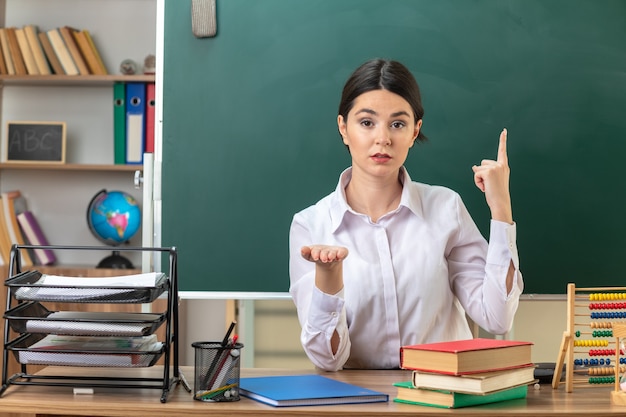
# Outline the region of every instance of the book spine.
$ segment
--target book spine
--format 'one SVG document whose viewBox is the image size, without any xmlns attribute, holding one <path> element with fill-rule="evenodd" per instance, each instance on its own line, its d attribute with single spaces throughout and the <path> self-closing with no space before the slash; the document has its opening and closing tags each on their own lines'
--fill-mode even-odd
<svg viewBox="0 0 626 417">
<path fill-rule="evenodd" d="M 45 75 L 51 74 L 50 66 L 49 66 L 45 56 L 45 54 L 38 36 L 38 28 L 33 24 L 24 26 L 24 30 L 37 67 L 40 74 Z"/>
<path fill-rule="evenodd" d="M 48 37 L 51 44 L 63 68 L 65 74 L 70 75 L 78 75 L 79 73 L 78 69 L 75 64 L 63 39 L 58 29 L 52 29 L 47 31 Z"/>
<path fill-rule="evenodd" d="M 28 75 L 38 75 L 39 71 L 36 64 L 33 53 L 30 46 L 25 32 L 23 28 L 16 28 L 15 33 L 26 68 Z"/>
<path fill-rule="evenodd" d="M 52 72 L 55 74 L 66 74 L 51 43 L 46 32 L 39 32 L 38 36 L 48 62 L 52 68 Z"/>
<path fill-rule="evenodd" d="M 31 245 L 43 246 L 50 245 L 32 212 L 26 211 L 17 215 L 18 221 L 24 235 Z M 35 248 L 34 252 L 40 265 L 49 265 L 56 262 L 56 257 L 51 249 L 45 249 Z"/>
<path fill-rule="evenodd" d="M 0 44 L 2 47 L 2 52 L 5 62 L 7 68 L 7 72 L 10 76 L 15 74 L 15 69 L 11 55 L 6 29 L 7 28 L 0 28 Z"/>
<path fill-rule="evenodd" d="M 16 31 L 16 27 L 6 28 L 7 37 L 8 39 L 10 52 L 15 68 L 15 75 L 27 75 L 27 71 L 22 55 L 17 38 Z"/>
<path fill-rule="evenodd" d="M 79 48 L 75 41 L 73 33 L 77 30 L 66 26 L 58 28 L 61 35 L 77 68 L 80 75 L 89 75 L 90 73 L 84 58 L 81 53 Z"/>
</svg>

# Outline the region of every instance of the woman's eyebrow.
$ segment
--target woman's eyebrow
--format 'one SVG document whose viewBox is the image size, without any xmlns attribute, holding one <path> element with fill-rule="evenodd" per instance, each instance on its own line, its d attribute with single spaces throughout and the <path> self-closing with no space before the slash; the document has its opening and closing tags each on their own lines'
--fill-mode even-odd
<svg viewBox="0 0 626 417">
<path fill-rule="evenodd" d="M 356 114 L 362 113 L 366 113 L 374 115 L 378 115 L 378 113 L 374 110 L 368 108 L 364 108 L 357 111 Z M 405 116 L 410 117 L 410 114 L 407 112 L 402 110 L 402 111 L 395 112 L 390 115 L 392 117 L 396 117 L 404 115 Z"/>
</svg>

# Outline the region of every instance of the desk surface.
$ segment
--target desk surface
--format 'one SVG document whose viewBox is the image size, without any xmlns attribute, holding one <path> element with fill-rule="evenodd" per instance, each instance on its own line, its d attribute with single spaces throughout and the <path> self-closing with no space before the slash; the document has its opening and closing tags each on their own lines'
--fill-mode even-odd
<svg viewBox="0 0 626 417">
<path fill-rule="evenodd" d="M 513 400 L 501 403 L 450 410 L 396 403 L 392 401 L 397 391 L 392 383 L 410 379 L 410 371 L 396 370 L 363 371 L 341 371 L 322 375 L 389 394 L 391 400 L 387 403 L 359 404 L 276 408 L 242 397 L 240 401 L 229 403 L 205 403 L 195 400 L 181 385 L 174 388 L 165 404 L 160 402 L 161 391 L 157 389 L 96 389 L 93 395 L 73 395 L 72 389 L 61 387 L 24 386 L 10 386 L 0 399 L 0 415 L 14 413 L 21 415 L 58 415 L 134 417 L 241 416 L 266 415 L 270 416 L 401 416 L 455 414 L 466 416 L 481 416 L 498 415 L 535 417 L 559 415 L 596 417 L 626 414 L 626 407 L 611 405 L 610 394 L 613 386 L 598 386 L 575 389 L 573 393 L 566 393 L 562 387 L 554 391 L 550 385 L 543 385 L 539 391 L 529 387 L 528 397 L 524 400 Z M 256 376 L 312 373 L 309 371 L 265 369 L 242 369 L 242 376 Z M 162 376 L 162 367 L 139 369 L 143 376 Z M 191 384 L 193 379 L 193 367 L 182 367 L 183 373 Z M 85 373 L 85 368 L 62 368 L 64 372 Z M 136 376 L 138 370 L 118 369 L 114 371 L 117 376 L 129 370 Z M 48 368 L 40 372 L 45 374 L 51 369 L 58 375 L 60 368 Z"/>
</svg>

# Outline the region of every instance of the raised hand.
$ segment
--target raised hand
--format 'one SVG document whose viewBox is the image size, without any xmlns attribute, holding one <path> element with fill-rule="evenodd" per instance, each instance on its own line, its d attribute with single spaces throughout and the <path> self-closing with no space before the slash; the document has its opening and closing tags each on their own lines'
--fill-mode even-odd
<svg viewBox="0 0 626 417">
<path fill-rule="evenodd" d="M 485 195 L 487 203 L 491 211 L 492 219 L 509 223 L 513 223 L 511 201 L 509 189 L 509 183 L 510 169 L 508 164 L 507 147 L 507 130 L 503 129 L 500 136 L 497 158 L 495 161 L 486 159 L 481 161 L 481 165 L 472 167 L 474 174 L 474 180 L 475 184 Z"/>
</svg>

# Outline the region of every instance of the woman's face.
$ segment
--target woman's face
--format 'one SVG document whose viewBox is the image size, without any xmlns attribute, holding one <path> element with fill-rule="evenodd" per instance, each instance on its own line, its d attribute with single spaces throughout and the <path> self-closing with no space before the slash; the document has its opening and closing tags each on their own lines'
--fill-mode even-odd
<svg viewBox="0 0 626 417">
<path fill-rule="evenodd" d="M 400 96 L 385 90 L 374 90 L 362 94 L 355 100 L 354 105 L 348 114 L 346 121 L 340 114 L 338 118 L 338 126 L 344 142 L 349 148 L 351 154 L 353 169 L 375 176 L 397 175 L 399 168 L 404 164 L 410 148 L 412 147 L 421 127 L 422 119 L 415 123 L 413 110 L 407 101 Z"/>
</svg>

